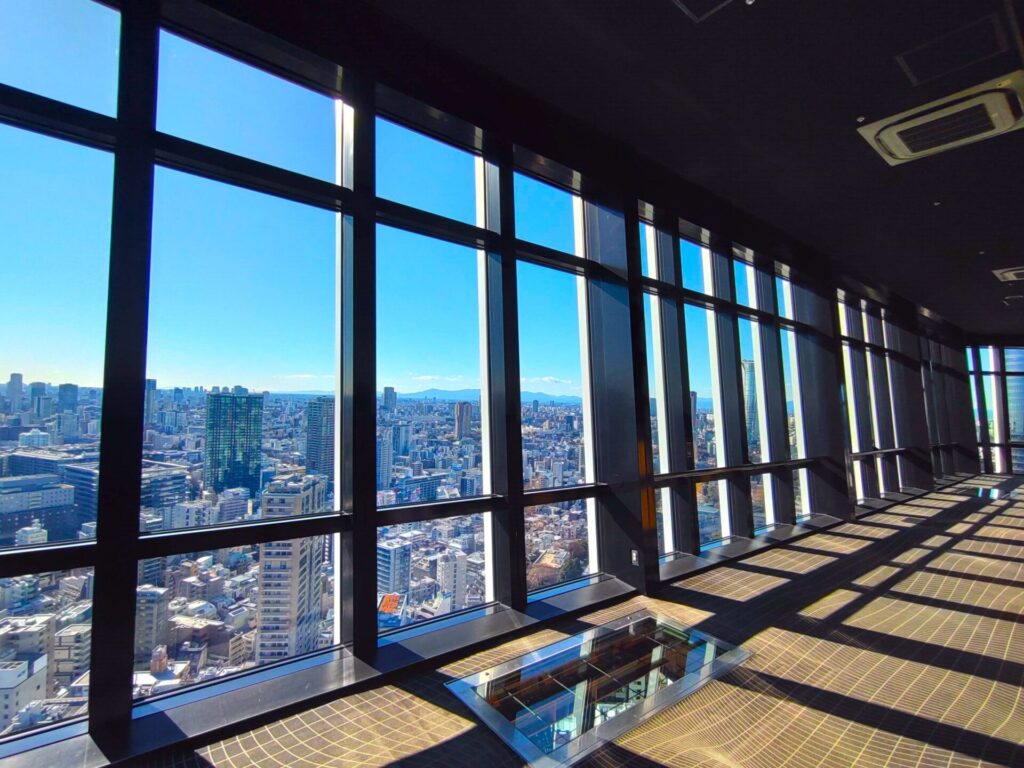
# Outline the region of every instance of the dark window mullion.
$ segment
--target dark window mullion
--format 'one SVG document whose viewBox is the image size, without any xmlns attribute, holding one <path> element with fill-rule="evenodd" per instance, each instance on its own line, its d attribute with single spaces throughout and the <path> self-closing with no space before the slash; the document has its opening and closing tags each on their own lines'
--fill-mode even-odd
<svg viewBox="0 0 1024 768">
<path fill-rule="evenodd" d="M 93 663 L 90 674 L 89 725 L 91 734 L 104 747 L 124 748 L 131 718 L 137 555 L 141 482 L 144 394 L 153 202 L 159 11 L 156 0 L 140 0 L 122 9 L 118 98 L 119 137 L 115 158 L 111 248 L 103 390 L 104 402 L 100 463 L 92 647 L 103 650 L 103 664 Z"/>
</svg>

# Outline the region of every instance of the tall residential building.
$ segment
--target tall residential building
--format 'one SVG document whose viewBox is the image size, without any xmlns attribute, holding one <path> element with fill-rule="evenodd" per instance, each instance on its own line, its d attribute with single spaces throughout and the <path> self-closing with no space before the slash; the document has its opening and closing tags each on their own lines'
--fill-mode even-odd
<svg viewBox="0 0 1024 768">
<path fill-rule="evenodd" d="M 144 415 L 144 422 L 147 426 L 155 423 L 157 418 L 158 406 L 157 381 L 154 379 L 146 379 L 145 384 Z"/>
<path fill-rule="evenodd" d="M 437 581 L 441 592 L 451 597 L 451 610 L 459 610 L 466 607 L 467 589 L 467 555 L 462 551 L 452 549 L 442 554 L 437 560 Z"/>
<path fill-rule="evenodd" d="M 411 447 L 412 428 L 410 424 L 403 423 L 401 424 L 396 424 L 390 427 L 392 438 L 391 442 L 393 449 L 395 455 L 408 455 Z"/>
<path fill-rule="evenodd" d="M 473 414 L 473 407 L 472 403 L 459 401 L 455 405 L 455 435 L 456 439 L 462 439 L 470 434 Z"/>
<path fill-rule="evenodd" d="M 744 412 L 748 447 L 758 447 L 760 442 L 759 431 L 756 386 L 756 375 L 754 362 L 750 360 L 741 360 L 744 404 Z"/>
<path fill-rule="evenodd" d="M 257 614 L 256 663 L 264 664 L 315 650 L 318 644 L 320 618 L 322 537 L 313 537 L 269 542 L 259 545 L 259 584 Z M 264 517 L 285 517 L 320 513 L 327 510 L 327 476 L 318 474 L 290 474 L 276 477 L 267 487 L 263 496 Z"/>
<path fill-rule="evenodd" d="M 168 607 L 173 595 L 170 589 L 149 584 L 143 584 L 137 587 L 134 651 L 136 663 L 148 661 L 154 648 L 160 645 L 168 645 L 170 641 L 171 626 Z"/>
<path fill-rule="evenodd" d="M 395 389 L 387 385 L 383 390 L 382 407 L 386 410 L 394 412 L 397 408 L 397 395 Z"/>
<path fill-rule="evenodd" d="M 54 664 L 54 681 L 56 685 L 66 688 L 89 670 L 91 655 L 91 625 L 86 623 L 76 623 L 63 628 L 56 633 L 53 644 Z"/>
<path fill-rule="evenodd" d="M 408 593 L 411 576 L 411 567 L 412 547 L 409 542 L 397 539 L 389 539 L 377 543 L 377 593 Z"/>
<path fill-rule="evenodd" d="M 306 467 L 308 472 L 327 476 L 330 482 L 334 482 L 335 434 L 335 397 L 322 396 L 309 401 L 306 409 L 307 427 Z"/>
<path fill-rule="evenodd" d="M 10 406 L 11 413 L 16 413 L 21 410 L 23 394 L 23 375 L 20 373 L 11 373 L 7 386 L 6 393 Z"/>
<path fill-rule="evenodd" d="M 377 439 L 376 444 L 376 486 L 378 490 L 390 488 L 393 465 L 394 453 L 391 428 L 385 428 Z"/>
<path fill-rule="evenodd" d="M 58 391 L 58 412 L 63 413 L 72 413 L 78 408 L 79 389 L 78 385 L 70 383 L 59 384 Z"/>
<path fill-rule="evenodd" d="M 206 415 L 204 468 L 203 479 L 205 488 L 219 493 L 227 488 L 247 488 L 253 498 L 258 498 L 260 483 L 263 400 L 263 395 L 235 394 L 222 392 L 218 394 L 209 394 L 206 399 L 207 411 Z"/>
</svg>

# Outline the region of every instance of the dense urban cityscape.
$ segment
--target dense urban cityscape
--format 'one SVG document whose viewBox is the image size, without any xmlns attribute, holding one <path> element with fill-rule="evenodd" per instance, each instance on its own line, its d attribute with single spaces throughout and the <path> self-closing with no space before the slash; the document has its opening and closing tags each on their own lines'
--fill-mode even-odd
<svg viewBox="0 0 1024 768">
<path fill-rule="evenodd" d="M 155 380 L 146 380 L 139 531 L 151 532 L 333 510 L 335 398 L 324 394 L 252 393 L 240 386 L 158 388 Z M 336 641 L 332 537 L 315 537 L 142 560 L 138 565 L 134 689 L 136 697 L 155 695 L 332 645 Z M 98 505 L 102 391 L 97 388 L 29 381 L 15 372 L 0 396 L 0 546 L 28 546 L 95 538 Z M 0 731 L 16 732 L 79 715 L 86 707 L 90 664 L 92 568 L 0 579 L 0 688 L 5 694 Z M 486 493 L 479 399 L 447 399 L 443 392 L 403 395 L 386 386 L 378 399 L 377 471 L 378 505 L 385 506 L 472 496 Z M 378 529 L 378 611 L 382 632 L 481 604 L 488 600 L 486 515 L 476 514 Z M 523 485 L 533 490 L 585 482 L 582 406 L 578 398 L 549 398 L 523 402 Z M 589 566 L 585 502 L 538 506 L 527 510 L 527 571 L 531 590 L 584 576 Z"/>
<path fill-rule="evenodd" d="M 254 393 L 241 386 L 159 388 L 155 380 L 146 380 L 139 527 L 143 533 L 285 516 L 318 514 L 334 510 L 335 399 L 326 393 Z M 138 562 L 134 690 L 136 697 L 152 696 L 335 644 L 334 538 L 323 536 L 149 559 Z M 14 372 L 0 395 L 0 546 L 24 547 L 96 537 L 102 390 L 92 387 L 31 381 Z M 0 729 L 14 732 L 75 716 L 86 706 L 90 663 L 92 569 L 0 579 L 0 688 L 6 695 Z M 469 497 L 488 493 L 479 396 L 477 391 L 401 393 L 386 385 L 378 398 L 376 455 L 378 507 Z M 383 632 L 488 603 L 488 515 L 474 514 L 378 528 L 377 561 L 378 620 Z M 526 489 L 558 488 L 587 482 L 583 408 L 580 398 L 524 394 L 522 410 L 523 482 Z M 591 571 L 586 500 L 529 507 L 525 515 L 527 584 L 533 591 L 576 579 Z M 696 467 L 717 467 L 714 406 L 692 391 L 690 399 Z M 701 543 L 722 539 L 720 481 L 696 485 Z M 751 456 L 760 456 L 750 364 L 743 369 Z M 756 521 L 764 522 L 764 486 L 755 477 L 752 490 Z M 656 401 L 652 400 L 653 443 L 658 446 Z"/>
</svg>

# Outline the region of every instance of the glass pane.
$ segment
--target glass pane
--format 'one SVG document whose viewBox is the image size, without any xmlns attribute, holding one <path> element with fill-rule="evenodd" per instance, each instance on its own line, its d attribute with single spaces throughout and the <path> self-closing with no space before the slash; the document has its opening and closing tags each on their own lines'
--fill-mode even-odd
<svg viewBox="0 0 1024 768">
<path fill-rule="evenodd" d="M 665 554 L 675 550 L 674 535 L 672 519 L 672 499 L 670 490 L 666 488 L 654 490 L 655 498 L 659 554 Z"/>
<path fill-rule="evenodd" d="M 161 131 L 222 150 L 331 182 L 337 181 L 338 155 L 342 146 L 340 133 L 342 112 L 332 98 L 285 80 L 167 32 L 160 33 L 159 77 L 157 127 Z"/>
<path fill-rule="evenodd" d="M 108 153 L 0 125 L 0 230 L 3 234 L 0 253 L 7 289 L 3 301 L 9 322 L 0 336 L 0 358 L 7 367 L 0 405 L 0 452 L 9 453 L 0 465 L 3 516 L 0 520 L 0 546 L 72 540 L 95 535 L 96 498 L 79 494 L 63 475 L 63 468 L 98 462 L 99 452 L 109 261 L 113 158 Z M 72 203 L 55 206 L 55 202 L 67 198 L 68 190 L 76 191 Z"/>
<path fill-rule="evenodd" d="M 575 500 L 567 502 L 529 507 L 525 509 L 527 589 L 532 591 L 581 577 L 592 572 L 588 534 L 592 530 L 591 521 L 593 501 Z"/>
<path fill-rule="evenodd" d="M 841 301 L 837 304 L 840 326 L 841 335 L 860 340 L 864 338 L 863 316 L 858 304 L 848 304 Z"/>
<path fill-rule="evenodd" d="M 713 311 L 686 304 L 685 309 L 686 349 L 690 388 L 690 403 L 692 419 L 695 468 L 699 469 L 715 467 L 722 463 L 723 441 L 718 429 L 717 416 L 721 411 L 719 390 L 714 317 Z"/>
<path fill-rule="evenodd" d="M 787 279 L 777 275 L 775 279 L 776 292 L 777 312 L 781 317 L 793 320 L 795 319 L 793 306 L 792 287 L 791 282 Z"/>
<path fill-rule="evenodd" d="M 384 387 L 377 409 L 377 485 L 379 506 L 479 495 L 487 492 L 480 391 L 484 361 L 481 351 L 481 294 L 477 277 L 483 258 L 476 250 L 380 225 L 377 230 L 378 275 L 377 284 L 377 381 Z"/>
<path fill-rule="evenodd" d="M 726 496 L 727 485 L 725 480 L 698 482 L 696 486 L 696 499 L 698 516 L 699 536 L 699 542 L 702 547 L 718 542 L 730 535 Z"/>
<path fill-rule="evenodd" d="M 976 431 L 976 438 L 979 443 L 982 441 L 981 426 L 981 410 L 977 395 L 976 378 L 974 374 L 969 377 L 969 386 L 971 394 L 972 406 L 972 411 L 974 416 Z"/>
<path fill-rule="evenodd" d="M 789 448 L 789 458 L 804 458 L 803 449 L 802 411 L 799 393 L 798 367 L 797 356 L 796 335 L 792 330 L 785 328 L 780 328 L 782 352 L 781 358 L 787 417 L 787 440 Z"/>
<path fill-rule="evenodd" d="M 798 520 L 811 516 L 811 510 L 810 499 L 806 492 L 809 481 L 809 472 L 807 468 L 796 470 L 793 471 L 793 478 L 794 500 L 796 519 Z"/>
<path fill-rule="evenodd" d="M 302 515 L 332 510 L 337 331 L 335 319 L 338 216 L 326 211 L 158 167 L 155 184 L 150 312 L 145 409 L 142 530 L 161 530 L 257 518 L 274 512 L 262 509 L 260 493 L 272 482 L 299 482 L 303 474 L 324 479 L 313 505 L 302 504 Z"/>
<path fill-rule="evenodd" d="M 735 300 L 737 304 L 757 309 L 756 275 L 756 271 L 753 265 L 741 260 L 733 260 L 733 266 L 736 295 Z"/>
<path fill-rule="evenodd" d="M 770 473 L 761 475 L 752 475 L 750 479 L 751 491 L 751 501 L 753 513 L 753 521 L 755 533 L 775 524 L 774 503 Z"/>
<path fill-rule="evenodd" d="M 1014 448 L 1011 450 L 1012 460 L 1012 472 L 1015 474 L 1024 474 L 1024 448 Z"/>
<path fill-rule="evenodd" d="M 980 347 L 981 370 L 986 372 L 999 370 L 999 349 L 991 346 Z"/>
<path fill-rule="evenodd" d="M 712 295 L 712 282 L 710 268 L 710 251 L 706 248 L 685 239 L 680 239 L 680 255 L 683 284 L 684 288 Z"/>
<path fill-rule="evenodd" d="M 378 528 L 377 541 L 377 584 L 378 626 L 381 631 L 394 629 L 455 612 L 480 606 L 489 601 L 488 584 L 489 514 L 475 514 Z"/>
<path fill-rule="evenodd" d="M 1015 442 L 1024 442 L 1024 377 L 1007 376 L 1006 381 L 1010 435 L 1009 440 Z"/>
<path fill-rule="evenodd" d="M 1009 347 L 1004 349 L 1005 371 L 1012 373 L 1024 373 L 1024 348 L 1017 348 Z"/>
<path fill-rule="evenodd" d="M 1001 378 L 994 375 L 987 374 L 982 376 L 986 412 L 988 421 L 989 439 L 991 443 L 1003 443 L 1005 439 L 1002 422 L 1002 405 Z"/>
<path fill-rule="evenodd" d="M 662 353 L 661 322 L 661 299 L 645 293 L 644 302 L 647 349 L 647 372 L 649 389 L 654 473 L 670 472 L 667 437 L 667 414 L 665 410 L 666 395 Z"/>
<path fill-rule="evenodd" d="M 657 269 L 656 248 L 655 236 L 656 238 L 656 229 L 651 225 L 644 222 L 639 222 L 640 234 L 639 238 L 642 275 L 658 279 Z"/>
<path fill-rule="evenodd" d="M 576 255 L 582 255 L 576 236 L 574 194 L 523 174 L 514 173 L 515 225 L 517 238 Z"/>
<path fill-rule="evenodd" d="M 112 117 L 117 111 L 117 98 L 120 22 L 119 13 L 100 4 L 86 0 L 0 0 L 0 82 Z"/>
<path fill-rule="evenodd" d="M 971 347 L 967 347 L 965 352 L 967 371 L 972 373 L 974 370 L 974 363 L 973 350 Z M 1009 364 L 1009 357 L 1007 361 Z"/>
<path fill-rule="evenodd" d="M 586 412 L 588 401 L 581 354 L 583 340 L 577 300 L 585 285 L 582 277 L 522 262 L 518 266 L 518 301 L 521 381 L 523 406 L 522 426 L 524 485 L 531 489 L 576 485 L 590 481 L 586 437 L 589 417 Z"/>
<path fill-rule="evenodd" d="M 769 460 L 764 376 L 759 323 L 740 316 L 738 320 L 738 328 L 741 369 L 741 376 L 748 457 L 750 462 L 759 463 Z"/>
<path fill-rule="evenodd" d="M 91 629 L 93 578 L 92 567 L 72 570 L 0 578 L 0 679 L 0 728 L 6 737 L 86 715 L 87 711 L 91 649 Z"/>
<path fill-rule="evenodd" d="M 208 681 L 335 645 L 335 599 L 332 560 L 336 537 L 317 536 L 142 560 L 138 564 L 134 654 L 133 695 L 138 698 L 180 690 L 192 684 Z"/>
<path fill-rule="evenodd" d="M 376 119 L 376 183 L 378 196 L 471 224 L 478 224 L 476 201 L 477 158 L 468 152 L 381 118 Z"/>
<path fill-rule="evenodd" d="M 881 449 L 896 448 L 893 415 L 888 375 L 887 359 L 877 352 L 869 350 L 867 356 L 867 366 L 868 380 L 872 410 L 871 414 L 872 430 L 874 445 Z"/>
</svg>

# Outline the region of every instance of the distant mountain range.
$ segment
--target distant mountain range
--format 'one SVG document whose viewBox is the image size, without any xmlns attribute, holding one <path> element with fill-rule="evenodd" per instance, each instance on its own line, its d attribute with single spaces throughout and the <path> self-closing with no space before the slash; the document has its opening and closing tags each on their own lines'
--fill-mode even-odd
<svg viewBox="0 0 1024 768">
<path fill-rule="evenodd" d="M 414 400 L 434 399 L 444 401 L 478 401 L 480 396 L 480 389 L 445 390 L 439 389 L 428 389 L 423 391 L 408 393 L 397 393 L 397 399 Z M 536 400 L 542 404 L 554 403 L 562 405 L 574 405 L 582 403 L 579 396 L 553 395 L 544 393 L 523 391 L 521 395 L 521 401 L 528 403 Z"/>
</svg>

